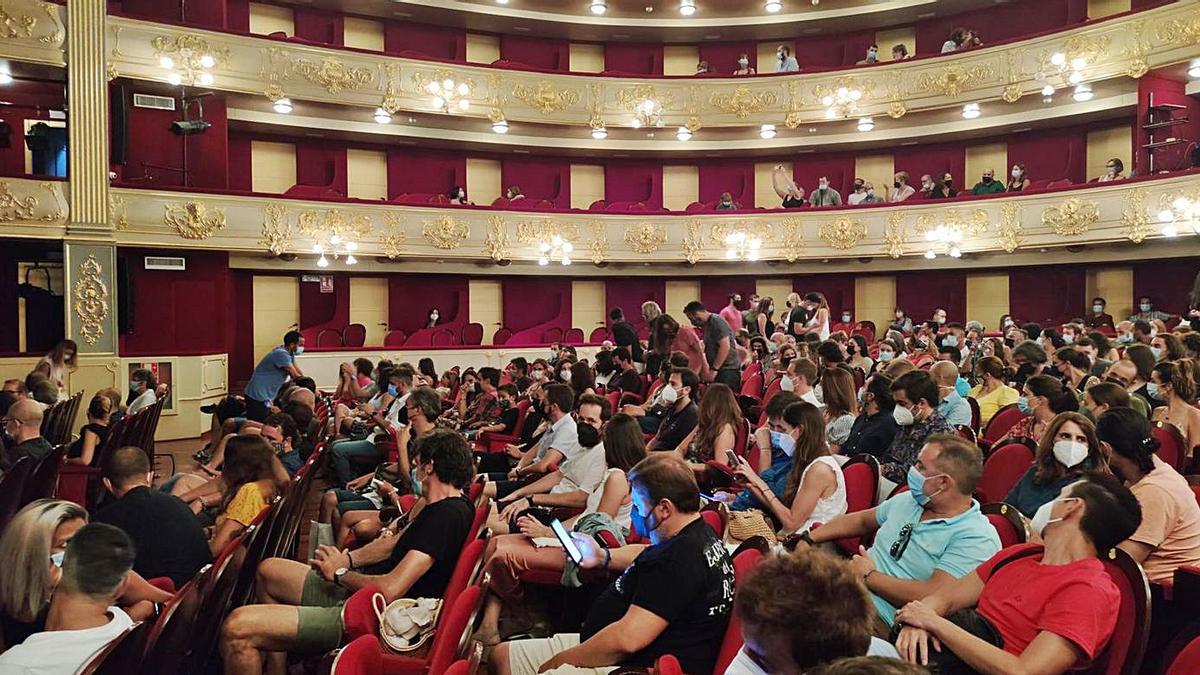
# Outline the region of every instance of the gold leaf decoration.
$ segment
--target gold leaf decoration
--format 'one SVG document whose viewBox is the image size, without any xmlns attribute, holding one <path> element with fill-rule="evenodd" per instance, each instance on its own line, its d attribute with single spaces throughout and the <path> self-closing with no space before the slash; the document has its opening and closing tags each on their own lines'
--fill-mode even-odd
<svg viewBox="0 0 1200 675">
<path fill-rule="evenodd" d="M 449 216 L 443 216 L 432 220 L 425 221 L 422 231 L 422 236 L 436 248 L 443 250 L 455 250 L 470 236 L 470 228 L 466 222 L 457 220 Z"/>
<path fill-rule="evenodd" d="M 609 245 L 607 237 L 607 231 L 605 225 L 599 221 L 594 221 L 591 223 L 592 233 L 592 237 L 588 244 L 588 250 L 590 251 L 592 263 L 598 265 L 606 261 L 609 251 Z"/>
<path fill-rule="evenodd" d="M 957 229 L 965 236 L 978 236 L 987 230 L 989 218 L 985 210 L 977 208 L 966 211 L 954 208 L 949 208 L 935 216 L 926 214 L 918 217 L 914 229 L 917 234 L 922 235 L 943 225 L 947 227 Z"/>
<path fill-rule="evenodd" d="M 710 239 L 716 246 L 726 246 L 726 240 L 729 235 L 737 233 L 743 234 L 748 238 L 756 238 L 765 243 L 774 239 L 774 232 L 770 223 L 761 221 L 738 221 L 730 223 L 719 222 L 712 225 L 710 229 Z"/>
<path fill-rule="evenodd" d="M 1135 187 L 1126 194 L 1126 201 L 1122 216 L 1122 223 L 1127 238 L 1134 243 L 1142 243 L 1151 232 L 1150 224 L 1151 220 L 1145 209 L 1146 191 L 1140 187 Z"/>
<path fill-rule="evenodd" d="M 685 235 L 681 243 L 681 247 L 684 259 L 690 264 L 696 264 L 701 258 L 701 253 L 703 249 L 703 236 L 701 232 L 701 223 L 695 219 L 687 222 Z"/>
<path fill-rule="evenodd" d="M 1099 209 L 1097 204 L 1093 202 L 1085 202 L 1075 196 L 1064 201 L 1062 205 L 1055 207 L 1047 207 L 1042 214 L 1042 223 L 1050 228 L 1057 234 L 1061 236 L 1076 236 L 1086 233 L 1092 224 L 1099 220 Z"/>
<path fill-rule="evenodd" d="M 732 92 L 721 90 L 713 92 L 709 98 L 709 105 L 724 113 L 734 115 L 740 119 L 745 119 L 751 114 L 757 113 L 778 104 L 778 96 L 771 90 L 761 90 L 753 93 L 747 85 L 738 85 Z"/>
<path fill-rule="evenodd" d="M 540 80 L 536 86 L 521 84 L 515 86 L 512 91 L 513 97 L 524 102 L 545 115 L 563 110 L 577 104 L 580 100 L 580 95 L 578 91 L 570 89 L 558 89 L 550 80 Z"/>
<path fill-rule="evenodd" d="M 28 195 L 21 197 L 16 196 L 12 191 L 8 181 L 0 181 L 0 222 L 34 221 L 34 213 L 39 201 L 36 196 Z"/>
<path fill-rule="evenodd" d="M 887 223 L 884 236 L 884 250 L 887 255 L 894 259 L 900 258 L 904 253 L 906 237 L 905 231 L 903 225 L 904 214 L 897 210 L 892 210 L 887 217 Z"/>
<path fill-rule="evenodd" d="M 109 290 L 103 279 L 101 265 L 94 255 L 89 255 L 78 267 L 78 277 L 73 286 L 74 312 L 79 321 L 79 335 L 90 345 L 95 345 L 104 334 L 104 324 L 109 314 Z"/>
<path fill-rule="evenodd" d="M 573 223 L 559 224 L 549 220 L 531 220 L 519 222 L 517 226 L 516 239 L 519 243 L 528 245 L 545 243 L 557 236 L 573 243 L 580 238 L 577 225 Z"/>
<path fill-rule="evenodd" d="M 646 84 L 638 84 L 616 90 L 616 98 L 621 107 L 634 113 L 644 100 L 651 99 L 655 101 L 665 110 L 674 106 L 674 97 L 669 91 L 660 92 L 652 85 Z"/>
<path fill-rule="evenodd" d="M 1002 94 L 1002 100 L 1008 103 L 1015 103 L 1021 98 L 1022 94 L 1021 86 L 1015 83 L 1014 84 L 1010 84 L 1005 87 Z"/>
<path fill-rule="evenodd" d="M 484 243 L 484 253 L 494 261 L 499 262 L 509 257 L 510 236 L 507 231 L 504 219 L 499 216 L 490 216 L 489 221 L 489 230 Z"/>
<path fill-rule="evenodd" d="M 395 212 L 387 212 L 384 217 L 384 233 L 381 239 L 384 254 L 391 260 L 397 259 L 400 255 L 407 238 L 403 216 Z"/>
<path fill-rule="evenodd" d="M 297 220 L 298 231 L 303 235 L 311 237 L 318 237 L 334 235 L 342 236 L 347 235 L 363 239 L 371 235 L 373 227 L 369 216 L 363 213 L 351 214 L 337 208 L 325 210 L 321 209 L 314 209 L 301 212 Z"/>
<path fill-rule="evenodd" d="M 0 38 L 7 40 L 28 40 L 47 45 L 61 45 L 64 36 L 56 5 L 49 2 L 30 1 L 30 2 L 0 3 Z M 26 7 L 25 11 L 37 12 L 39 9 L 46 17 L 41 17 L 23 12 L 21 7 Z M 46 23 L 41 23 L 42 18 L 48 19 Z M 49 26 L 48 30 L 43 27 Z"/>
<path fill-rule="evenodd" d="M 345 91 L 353 91 L 371 83 L 375 80 L 373 70 L 366 67 L 351 67 L 339 59 L 332 57 L 326 57 L 318 62 L 310 59 L 297 59 L 294 65 L 295 70 L 311 82 L 325 88 L 330 94 L 336 94 Z"/>
<path fill-rule="evenodd" d="M 294 229 L 288 222 L 286 218 L 287 211 L 284 205 L 277 203 L 270 203 L 264 209 L 264 220 L 262 226 L 262 238 L 258 243 L 266 248 L 272 254 L 277 256 L 287 252 L 289 243 L 294 233 Z"/>
<path fill-rule="evenodd" d="M 129 225 L 125 197 L 109 193 L 108 198 L 108 221 L 116 230 L 121 231 L 127 229 Z"/>
<path fill-rule="evenodd" d="M 867 235 L 866 225 L 860 220 L 845 216 L 824 224 L 819 229 L 819 237 L 834 248 L 841 250 L 847 250 L 853 247 Z"/>
<path fill-rule="evenodd" d="M 1001 221 L 997 231 L 999 244 L 1005 252 L 1012 253 L 1020 247 L 1024 240 L 1020 216 L 1020 208 L 1017 204 L 1006 203 L 1001 205 Z"/>
<path fill-rule="evenodd" d="M 52 211 L 48 210 L 38 218 L 39 221 L 46 222 L 65 222 L 67 219 L 67 211 L 64 198 L 62 196 L 62 183 L 58 183 L 47 181 L 39 184 L 39 187 L 45 192 L 49 194 L 51 199 L 60 207 L 56 210 Z"/>
<path fill-rule="evenodd" d="M 665 226 L 644 221 L 640 223 L 627 225 L 624 232 L 624 241 L 634 251 L 640 254 L 650 254 L 655 252 L 668 240 Z"/>
<path fill-rule="evenodd" d="M 787 218 L 782 222 L 780 235 L 782 242 L 781 252 L 786 262 L 793 263 L 803 255 L 807 249 L 807 245 L 804 240 L 800 220 L 796 218 Z"/>
<path fill-rule="evenodd" d="M 226 227 L 226 216 L 223 209 L 215 208 L 210 213 L 203 202 L 189 201 L 181 205 L 171 203 L 164 205 L 164 224 L 175 229 L 182 238 L 193 240 L 203 240 L 209 238 L 215 232 Z"/>
<path fill-rule="evenodd" d="M 1130 41 L 1123 54 L 1129 59 L 1125 74 L 1134 79 L 1138 79 L 1143 76 L 1149 71 L 1149 65 L 1146 59 L 1152 48 L 1145 37 L 1145 19 L 1139 19 L 1132 22 L 1129 27 Z"/>
<path fill-rule="evenodd" d="M 1157 36 L 1161 41 L 1182 46 L 1200 44 L 1200 18 L 1193 13 L 1190 19 L 1174 19 L 1162 23 L 1157 30 Z"/>
<path fill-rule="evenodd" d="M 37 21 L 35 17 L 28 15 L 16 15 L 12 14 L 2 5 L 0 5 L 0 38 L 11 39 L 15 38 L 32 37 Z"/>
<path fill-rule="evenodd" d="M 902 101 L 897 100 L 890 102 L 887 113 L 892 119 L 899 119 L 905 115 L 908 110 Z"/>
<path fill-rule="evenodd" d="M 921 73 L 915 80 L 915 89 L 919 92 L 934 92 L 949 98 L 958 97 L 966 88 L 977 85 L 981 81 L 993 78 L 995 74 L 991 66 L 984 64 L 975 64 L 967 66 L 957 65 L 947 66 L 937 71 Z"/>
</svg>

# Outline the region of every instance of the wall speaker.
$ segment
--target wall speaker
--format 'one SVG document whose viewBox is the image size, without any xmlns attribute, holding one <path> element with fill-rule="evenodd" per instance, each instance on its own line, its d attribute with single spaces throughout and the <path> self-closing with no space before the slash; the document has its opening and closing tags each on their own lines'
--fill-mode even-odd
<svg viewBox="0 0 1200 675">
<path fill-rule="evenodd" d="M 135 311 L 135 293 L 133 281 L 129 268 L 128 261 L 125 256 L 118 256 L 116 269 L 117 283 L 118 332 L 122 334 L 130 334 L 134 333 Z"/>
<path fill-rule="evenodd" d="M 110 163 L 123 165 L 127 162 L 128 152 L 128 126 L 129 112 L 126 87 L 123 83 L 118 83 L 113 87 L 110 99 Z"/>
</svg>

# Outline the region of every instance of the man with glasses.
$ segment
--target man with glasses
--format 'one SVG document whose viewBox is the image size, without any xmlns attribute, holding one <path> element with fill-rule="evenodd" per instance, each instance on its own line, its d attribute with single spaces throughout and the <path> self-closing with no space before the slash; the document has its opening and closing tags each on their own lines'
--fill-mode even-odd
<svg viewBox="0 0 1200 675">
<path fill-rule="evenodd" d="M 3 430 L 15 442 L 4 449 L 4 453 L 0 458 L 0 471 L 7 471 L 22 457 L 28 456 L 34 461 L 39 461 L 52 453 L 54 447 L 39 434 L 44 414 L 36 401 L 26 398 L 14 402 L 3 419 Z"/>
<path fill-rule="evenodd" d="M 801 533 L 799 547 L 851 537 L 874 535 L 874 544 L 869 550 L 861 547 L 850 563 L 871 592 L 877 614 L 876 635 L 886 636 L 895 622 L 895 611 L 906 603 L 931 595 L 956 579 L 966 576 L 1001 548 L 998 535 L 971 496 L 982 473 L 982 453 L 975 445 L 955 435 L 937 434 L 929 437 L 907 475 L 908 492 L 896 495 L 876 508 L 843 515 L 810 532 Z"/>
<path fill-rule="evenodd" d="M 941 399 L 937 383 L 928 371 L 915 370 L 898 377 L 891 387 L 894 402 L 893 417 L 899 426 L 899 430 L 881 463 L 882 476 L 895 484 L 904 484 L 909 469 L 913 464 L 920 450 L 930 436 L 938 433 L 955 434 L 955 429 L 939 410 Z"/>
</svg>

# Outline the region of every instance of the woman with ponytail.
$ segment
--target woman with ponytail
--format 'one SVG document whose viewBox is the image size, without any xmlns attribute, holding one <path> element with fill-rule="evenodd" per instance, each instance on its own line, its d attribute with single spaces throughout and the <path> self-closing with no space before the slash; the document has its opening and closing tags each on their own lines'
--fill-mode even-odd
<svg viewBox="0 0 1200 675">
<path fill-rule="evenodd" d="M 1054 417 L 1061 412 L 1078 412 L 1079 403 L 1074 392 L 1057 379 L 1048 375 L 1034 375 L 1027 380 L 1022 389 L 1016 405 L 1028 416 L 1015 423 L 1007 434 L 992 446 L 998 448 L 1008 443 L 1025 443 L 1034 446 L 1038 445 Z"/>
<path fill-rule="evenodd" d="M 1193 406 L 1196 400 L 1196 383 L 1192 376 L 1193 369 L 1189 365 L 1186 370 L 1181 363 L 1164 362 L 1158 364 L 1153 368 L 1148 388 L 1151 396 L 1160 401 L 1166 401 L 1165 405 L 1155 408 L 1152 417 L 1152 421 L 1169 423 L 1179 430 L 1185 441 L 1185 453 L 1188 458 L 1192 457 L 1193 449 L 1200 445 L 1200 410 Z"/>
</svg>

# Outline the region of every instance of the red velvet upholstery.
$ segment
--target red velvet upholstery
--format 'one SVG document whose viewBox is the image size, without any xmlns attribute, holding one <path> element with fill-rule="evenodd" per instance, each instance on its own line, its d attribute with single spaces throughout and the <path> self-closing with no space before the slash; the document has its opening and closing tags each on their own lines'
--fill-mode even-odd
<svg viewBox="0 0 1200 675">
<path fill-rule="evenodd" d="M 1187 453 L 1186 442 L 1176 426 L 1167 423 L 1157 422 L 1152 429 L 1152 435 L 1159 441 L 1160 446 L 1156 453 L 1163 462 L 1182 472 L 1185 457 Z"/>
<path fill-rule="evenodd" d="M 573 345 L 579 345 L 584 343 L 584 338 L 583 329 L 573 327 L 565 330 L 563 337 L 563 342 Z"/>
<path fill-rule="evenodd" d="M 718 537 L 724 537 L 725 524 L 720 513 L 715 510 L 706 510 L 701 512 L 701 516 L 708 525 Z"/>
<path fill-rule="evenodd" d="M 1030 447 L 1017 443 L 1009 443 L 990 453 L 984 463 L 982 476 L 976 488 L 976 494 L 979 502 L 991 502 L 1002 501 L 1033 464 L 1034 454 Z"/>
<path fill-rule="evenodd" d="M 384 341 L 384 346 L 403 346 L 408 336 L 403 330 L 390 330 L 385 334 Z"/>
<path fill-rule="evenodd" d="M 843 467 L 843 473 L 847 496 L 847 512 L 852 513 L 867 510 L 875 506 L 880 476 L 880 467 L 877 459 L 871 455 L 862 454 L 851 457 Z M 864 545 L 864 540 L 858 536 L 839 540 L 836 543 L 841 550 L 848 555 L 856 554 L 860 545 Z"/>
<path fill-rule="evenodd" d="M 996 530 L 1001 542 L 1002 548 L 1026 542 L 1027 536 L 1026 527 L 1020 513 L 1015 507 L 1002 502 L 982 505 L 981 510 Z"/>
<path fill-rule="evenodd" d="M 360 347 L 364 345 L 366 340 L 366 327 L 360 323 L 351 323 L 343 330 L 342 337 L 344 346 L 349 347 Z"/>
<path fill-rule="evenodd" d="M 1106 569 L 1121 592 L 1120 606 L 1117 612 L 1117 625 L 1106 649 L 1085 672 L 1091 675 L 1119 675 L 1139 672 L 1150 630 L 1150 599 L 1149 586 L 1142 568 L 1127 553 L 1115 547 L 1103 561 Z"/>
<path fill-rule="evenodd" d="M 589 337 L 589 342 L 594 343 L 602 342 L 607 339 L 609 339 L 608 334 L 608 328 L 605 326 L 594 328 Z"/>
<path fill-rule="evenodd" d="M 498 346 L 506 344 L 512 336 L 512 331 L 505 327 L 500 327 L 495 333 L 493 337 L 492 344 Z"/>
<path fill-rule="evenodd" d="M 982 443 L 991 444 L 1003 437 L 1016 423 L 1025 416 L 1014 403 L 1001 408 L 994 414 L 985 427 L 980 439 Z"/>
<path fill-rule="evenodd" d="M 664 47 L 660 44 L 633 44 L 609 42 L 604 45 L 605 64 L 604 68 L 605 72 L 618 73 L 630 75 L 663 75 Z"/>
<path fill-rule="evenodd" d="M 1166 675 L 1193 675 L 1200 672 L 1200 636 L 1190 641 L 1187 645 L 1174 659 L 1166 671 Z M 661 669 L 659 672 L 665 674 Z"/>
<path fill-rule="evenodd" d="M 656 675 L 684 675 L 681 665 L 676 657 L 669 654 L 661 656 L 656 662 L 654 671 Z"/>
<path fill-rule="evenodd" d="M 377 675 L 418 675 L 442 673 L 460 656 L 460 649 L 465 633 L 470 630 L 471 620 L 482 601 L 482 589 L 478 586 L 470 586 L 449 605 L 443 608 L 438 620 L 438 628 L 431 641 L 426 658 L 394 654 L 384 650 L 374 633 L 356 638 L 342 651 L 334 665 L 333 674 L 359 673 Z"/>
<path fill-rule="evenodd" d="M 484 328 L 482 324 L 476 323 L 468 323 L 463 327 L 462 332 L 461 344 L 466 345 L 481 345 L 484 333 Z"/>
</svg>

